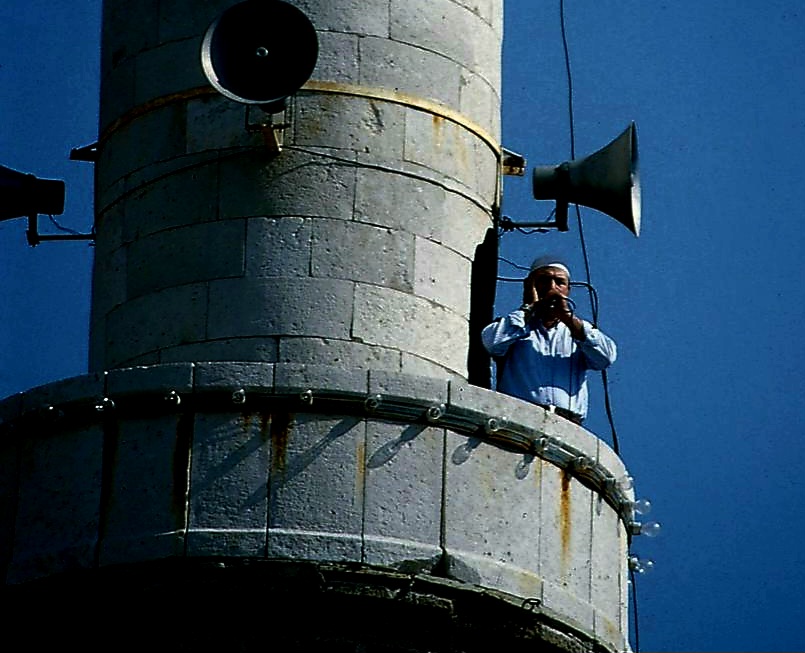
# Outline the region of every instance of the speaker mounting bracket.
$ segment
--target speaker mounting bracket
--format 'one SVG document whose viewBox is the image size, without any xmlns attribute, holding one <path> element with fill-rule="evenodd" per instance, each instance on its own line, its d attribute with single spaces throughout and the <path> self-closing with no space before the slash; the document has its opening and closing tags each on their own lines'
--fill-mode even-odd
<svg viewBox="0 0 805 653">
<path fill-rule="evenodd" d="M 555 213 L 554 221 L 528 222 L 514 222 L 509 216 L 501 216 L 497 225 L 505 232 L 512 231 L 519 229 L 533 229 L 546 232 L 551 229 L 555 229 L 561 232 L 565 232 L 569 230 L 568 225 L 568 206 L 567 202 L 563 202 L 557 201 L 557 207 Z"/>
<path fill-rule="evenodd" d="M 527 163 L 525 157 L 515 152 L 509 150 L 505 148 L 501 148 L 501 172 L 503 175 L 516 176 L 524 176 Z"/>
<path fill-rule="evenodd" d="M 38 230 L 38 214 L 33 214 L 28 217 L 28 228 L 26 232 L 27 241 L 30 247 L 35 247 L 45 241 L 73 241 L 80 240 L 95 241 L 95 233 L 84 234 L 67 230 L 71 233 L 59 234 L 40 234 Z"/>
<path fill-rule="evenodd" d="M 281 103 L 276 103 L 269 105 L 257 105 L 263 114 L 263 120 L 256 122 L 252 122 L 251 117 L 251 111 L 252 105 L 247 105 L 245 116 L 245 130 L 252 133 L 258 132 L 263 135 L 266 150 L 273 155 L 277 155 L 281 152 L 284 141 L 284 130 L 290 127 L 290 123 L 285 120 L 275 123 L 274 120 L 274 115 L 280 113 L 284 114 L 286 107 L 284 99 Z"/>
</svg>

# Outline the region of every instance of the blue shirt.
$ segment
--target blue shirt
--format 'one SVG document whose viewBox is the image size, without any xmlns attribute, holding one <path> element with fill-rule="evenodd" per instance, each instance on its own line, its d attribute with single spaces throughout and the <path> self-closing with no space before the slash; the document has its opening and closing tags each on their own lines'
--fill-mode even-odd
<svg viewBox="0 0 805 653">
<path fill-rule="evenodd" d="M 482 332 L 483 344 L 492 356 L 505 358 L 497 363 L 503 365 L 497 390 L 533 403 L 563 408 L 585 418 L 588 410 L 587 369 L 603 370 L 616 360 L 617 352 L 614 341 L 586 321 L 582 321 L 586 338 L 581 341 L 574 340 L 568 327 L 560 321 L 549 330 L 537 319 L 526 325 L 524 311 L 518 309 L 484 328 Z"/>
</svg>

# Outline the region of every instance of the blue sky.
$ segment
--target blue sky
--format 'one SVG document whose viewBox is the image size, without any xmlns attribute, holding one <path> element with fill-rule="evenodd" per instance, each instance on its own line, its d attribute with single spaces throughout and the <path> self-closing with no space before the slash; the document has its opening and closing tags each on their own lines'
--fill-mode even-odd
<svg viewBox="0 0 805 653">
<path fill-rule="evenodd" d="M 565 5 L 574 89 L 576 153 L 582 157 L 606 144 L 634 120 L 638 126 L 644 226 L 639 240 L 611 218 L 581 209 L 593 283 L 600 294 L 600 325 L 619 342 L 620 358 L 608 376 L 622 455 L 635 476 L 638 495 L 650 498 L 664 531 L 658 540 L 635 539 L 634 552 L 657 561 L 654 573 L 638 579 L 642 651 L 805 651 L 801 624 L 805 563 L 802 546 L 805 482 L 799 468 L 803 423 L 801 326 L 803 322 L 802 151 L 805 141 L 805 9 L 795 0 L 742 1 L 568 0 Z M 92 225 L 92 166 L 67 160 L 71 148 L 93 142 L 97 136 L 100 0 L 66 3 L 37 0 L 5 0 L 0 7 L 0 165 L 67 182 L 68 196 L 62 224 L 84 232 Z M 91 250 L 86 243 L 44 243 L 33 250 L 25 244 L 25 220 L 0 222 L 0 397 L 86 370 Z M 526 156 L 530 165 L 560 163 L 570 157 L 567 85 L 560 30 L 559 0 L 505 0 L 503 145 Z M 501 255 L 523 266 L 544 250 L 565 254 L 577 279 L 585 276 L 573 209 L 569 234 L 504 235 Z M 529 179 L 508 178 L 505 185 L 504 212 L 516 221 L 545 220 L 552 204 L 531 200 Z M 609 441 L 600 382 L 593 378 L 590 428 Z M 519 304 L 519 286 L 501 283 L 497 311 Z M 577 293 L 580 313 L 590 315 L 584 293 Z M 501 263 L 501 276 L 517 276 L 518 270 Z"/>
</svg>

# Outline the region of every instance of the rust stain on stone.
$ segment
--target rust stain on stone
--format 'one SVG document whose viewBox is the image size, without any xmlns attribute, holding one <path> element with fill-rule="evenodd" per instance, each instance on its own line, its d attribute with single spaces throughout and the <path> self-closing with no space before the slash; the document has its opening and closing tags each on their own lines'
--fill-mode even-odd
<svg viewBox="0 0 805 653">
<path fill-rule="evenodd" d="M 355 494 L 353 501 L 353 505 L 360 506 L 363 502 L 366 479 L 366 444 L 363 439 L 359 439 L 356 446 L 356 471 Z"/>
<path fill-rule="evenodd" d="M 260 413 L 260 437 L 263 442 L 268 442 L 270 435 L 270 429 L 272 422 L 272 417 L 271 413 L 265 412 Z"/>
<path fill-rule="evenodd" d="M 432 115 L 433 129 L 433 135 L 434 143 L 436 147 L 440 147 L 442 143 L 443 133 L 444 117 L 434 114 Z"/>
<path fill-rule="evenodd" d="M 570 549 L 572 529 L 571 516 L 571 499 L 570 488 L 571 476 L 564 468 L 561 472 L 561 481 L 560 504 L 559 514 L 560 524 L 561 552 L 562 571 L 567 570 L 570 557 Z"/>
<path fill-rule="evenodd" d="M 280 413 L 272 416 L 270 420 L 270 433 L 272 446 L 271 467 L 272 476 L 277 473 L 282 478 L 285 474 L 292 421 L 293 417 L 291 413 Z"/>
</svg>

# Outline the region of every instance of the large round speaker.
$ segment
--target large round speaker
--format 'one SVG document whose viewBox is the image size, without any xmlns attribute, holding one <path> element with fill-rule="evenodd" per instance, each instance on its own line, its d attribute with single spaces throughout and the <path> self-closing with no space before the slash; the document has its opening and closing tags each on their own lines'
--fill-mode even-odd
<svg viewBox="0 0 805 653">
<path fill-rule="evenodd" d="M 210 25 L 203 40 L 201 56 L 204 73 L 212 85 L 226 97 L 241 103 L 264 105 L 279 103 L 294 93 L 310 78 L 318 57 L 318 40 L 314 26 L 301 10 L 281 0 L 246 0 L 227 9 Z"/>
</svg>

